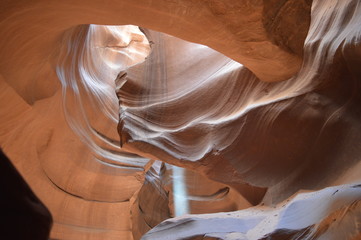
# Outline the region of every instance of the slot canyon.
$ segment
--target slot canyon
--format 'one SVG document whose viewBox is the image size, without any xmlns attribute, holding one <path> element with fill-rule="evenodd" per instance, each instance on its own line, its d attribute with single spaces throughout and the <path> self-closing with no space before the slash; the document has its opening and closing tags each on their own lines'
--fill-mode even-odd
<svg viewBox="0 0 361 240">
<path fill-rule="evenodd" d="M 171 240 L 183 239 L 265 240 L 361 240 L 361 0 L 88 0 L 0 0 L 0 204 L 0 239 L 41 240 Z"/>
</svg>

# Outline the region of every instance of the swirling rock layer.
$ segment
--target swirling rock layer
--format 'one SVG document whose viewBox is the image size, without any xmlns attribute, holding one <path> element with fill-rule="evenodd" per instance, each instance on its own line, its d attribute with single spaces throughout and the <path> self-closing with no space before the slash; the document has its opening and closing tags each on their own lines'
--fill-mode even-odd
<svg viewBox="0 0 361 240">
<path fill-rule="evenodd" d="M 313 1 L 310 30 L 305 42 L 303 67 L 299 73 L 287 82 L 275 83 L 261 83 L 243 66 L 211 50 L 164 35 L 148 31 L 144 32 L 153 44 L 151 53 L 144 63 L 134 66 L 121 73 L 117 80 L 120 85 L 118 92 L 120 107 L 120 122 L 118 128 L 123 148 L 149 158 L 156 159 L 198 171 L 212 179 L 235 188 L 253 204 L 262 201 L 266 204 L 276 204 L 290 197 L 300 189 L 317 190 L 340 183 L 359 182 L 360 125 L 359 88 L 360 74 L 356 69 L 360 35 L 360 5 L 355 2 L 349 3 L 334 1 Z M 228 220 L 229 229 L 222 229 L 226 234 L 217 235 L 217 239 L 271 239 L 280 236 L 325 239 L 331 238 L 338 239 L 332 232 L 324 229 L 332 228 L 328 222 L 332 216 L 341 221 L 337 212 L 352 209 L 350 218 L 355 224 L 340 234 L 351 239 L 359 237 L 359 196 L 355 196 L 342 210 L 325 210 L 323 217 L 317 212 L 317 220 L 307 219 L 308 224 L 295 231 L 276 225 L 256 237 L 243 235 L 249 232 L 259 231 L 265 223 L 261 222 L 258 229 L 255 225 L 243 230 L 237 221 L 247 221 L 248 213 L 241 219 Z M 177 226 L 179 233 L 176 238 L 195 238 L 212 236 L 211 232 L 223 221 L 205 220 L 189 217 L 190 228 L 181 218 L 160 224 L 144 238 L 161 238 L 176 230 L 172 226 Z M 285 218 L 291 218 L 308 207 L 305 199 L 305 205 Z M 194 69 L 207 64 L 206 70 L 199 74 Z M 184 49 L 192 49 L 195 57 L 190 58 Z M 320 230 L 313 226 L 320 220 Z M 262 189 L 267 189 L 266 195 L 262 195 Z M 294 219 L 295 225 L 302 225 Z M 181 64 L 175 68 L 176 62 Z"/>
<path fill-rule="evenodd" d="M 361 6 L 359 1 L 316 0 L 311 1 L 212 1 L 91 0 L 86 3 L 80 0 L 51 2 L 44 0 L 26 1 L 21 0 L 0 2 L 0 145 L 38 196 L 48 207 L 54 218 L 51 239 L 126 239 L 137 238 L 153 227 L 144 239 L 181 238 L 251 239 L 360 239 L 360 133 L 360 73 Z M 173 169 L 167 173 L 172 181 L 161 184 L 166 178 L 159 169 L 154 170 L 155 159 L 187 169 L 180 174 L 184 181 L 174 181 Z M 237 212 L 179 217 L 157 224 L 168 217 L 187 212 L 181 205 L 187 206 L 190 214 L 234 210 L 255 207 Z M 142 26 L 143 34 L 134 26 L 115 26 L 129 23 Z M 189 184 L 189 179 L 199 182 L 199 189 Z M 303 189 L 314 192 L 294 196 Z M 184 182 L 186 186 L 176 186 L 177 182 Z M 114 26 L 88 25 L 92 23 Z M 232 191 L 234 198 L 227 198 Z"/>
</svg>

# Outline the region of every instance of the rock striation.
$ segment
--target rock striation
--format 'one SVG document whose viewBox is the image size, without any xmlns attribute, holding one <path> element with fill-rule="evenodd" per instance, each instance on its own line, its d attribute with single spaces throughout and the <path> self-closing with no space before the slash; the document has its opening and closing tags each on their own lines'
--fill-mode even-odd
<svg viewBox="0 0 361 240">
<path fill-rule="evenodd" d="M 360 239 L 361 126 L 360 91 L 361 70 L 361 6 L 359 1 L 317 0 L 247 1 L 145 0 L 68 1 L 50 2 L 45 0 L 25 1 L 5 1 L 0 2 L 0 146 L 54 217 L 50 239 L 260 239 Z"/>
</svg>

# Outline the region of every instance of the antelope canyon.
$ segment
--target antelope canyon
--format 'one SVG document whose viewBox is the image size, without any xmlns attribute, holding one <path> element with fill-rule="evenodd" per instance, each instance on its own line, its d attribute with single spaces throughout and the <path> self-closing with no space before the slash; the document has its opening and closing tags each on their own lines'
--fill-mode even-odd
<svg viewBox="0 0 361 240">
<path fill-rule="evenodd" d="M 0 239 L 103 240 L 160 240 L 195 239 L 252 240 L 310 239 L 325 240 L 361 240 L 361 2 L 357 0 L 139 0 L 67 0 L 59 1 L 37 0 L 1 0 L 0 7 L 0 89 L 1 207 Z"/>
</svg>

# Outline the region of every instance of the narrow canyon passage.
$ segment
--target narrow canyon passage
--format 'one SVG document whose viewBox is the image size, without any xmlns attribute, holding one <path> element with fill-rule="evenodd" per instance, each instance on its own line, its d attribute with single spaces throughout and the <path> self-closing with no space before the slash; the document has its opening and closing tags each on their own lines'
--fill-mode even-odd
<svg viewBox="0 0 361 240">
<path fill-rule="evenodd" d="M 361 6 L 359 1 L 316 0 L 256 1 L 196 1 L 106 0 L 49 2 L 44 0 L 26 1 L 19 0 L 0 2 L 0 116 L 0 146 L 40 200 L 49 210 L 53 218 L 50 239 L 253 239 L 361 239 L 361 171 L 360 154 L 361 150 L 360 67 Z"/>
</svg>

